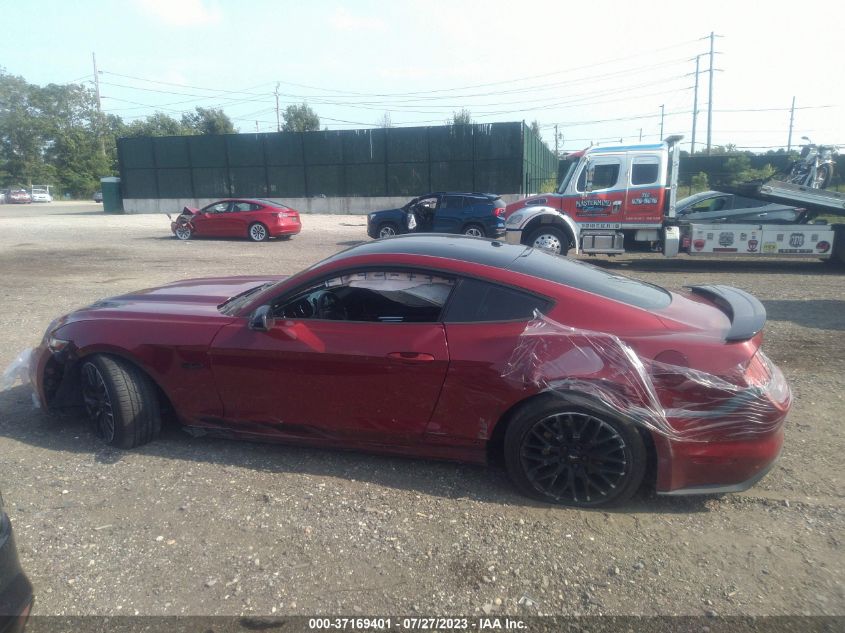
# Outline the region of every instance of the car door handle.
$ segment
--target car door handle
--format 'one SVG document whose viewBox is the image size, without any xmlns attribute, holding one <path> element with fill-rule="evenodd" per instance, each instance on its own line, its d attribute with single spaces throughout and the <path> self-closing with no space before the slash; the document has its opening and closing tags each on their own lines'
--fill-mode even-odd
<svg viewBox="0 0 845 633">
<path fill-rule="evenodd" d="M 413 352 L 393 352 L 386 355 L 388 359 L 410 362 L 430 362 L 435 360 L 435 358 L 432 354 Z"/>
</svg>

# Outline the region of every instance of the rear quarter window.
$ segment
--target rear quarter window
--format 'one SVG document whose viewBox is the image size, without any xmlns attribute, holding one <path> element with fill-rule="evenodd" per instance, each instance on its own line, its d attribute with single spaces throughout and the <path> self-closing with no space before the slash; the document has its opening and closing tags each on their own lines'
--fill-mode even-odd
<svg viewBox="0 0 845 633">
<path fill-rule="evenodd" d="M 555 255 L 536 249 L 529 249 L 511 264 L 510 270 L 534 276 L 601 296 L 630 305 L 649 310 L 661 309 L 671 305 L 672 295 L 661 287 L 610 272 L 589 264 Z"/>
<path fill-rule="evenodd" d="M 491 283 L 473 279 L 464 279 L 459 284 L 448 306 L 444 319 L 448 323 L 482 322 L 526 320 L 533 318 L 535 310 L 546 312 L 551 304 L 549 300 L 525 292 Z"/>
</svg>

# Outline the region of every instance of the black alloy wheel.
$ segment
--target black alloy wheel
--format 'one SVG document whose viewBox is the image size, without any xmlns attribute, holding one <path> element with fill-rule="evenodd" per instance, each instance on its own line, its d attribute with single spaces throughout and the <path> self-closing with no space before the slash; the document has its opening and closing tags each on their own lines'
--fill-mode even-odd
<svg viewBox="0 0 845 633">
<path fill-rule="evenodd" d="M 512 480 L 526 494 L 548 502 L 581 507 L 592 507 L 621 502 L 634 494 L 643 481 L 647 457 L 643 439 L 633 425 L 610 416 L 552 401 L 539 401 L 527 405 L 509 425 L 505 437 L 505 461 Z"/>
<path fill-rule="evenodd" d="M 97 434 L 106 444 L 111 444 L 115 437 L 115 425 L 114 412 L 109 392 L 104 379 L 96 365 L 92 362 L 86 362 L 82 368 L 82 394 L 86 412 L 89 418 L 95 425 Z"/>
</svg>

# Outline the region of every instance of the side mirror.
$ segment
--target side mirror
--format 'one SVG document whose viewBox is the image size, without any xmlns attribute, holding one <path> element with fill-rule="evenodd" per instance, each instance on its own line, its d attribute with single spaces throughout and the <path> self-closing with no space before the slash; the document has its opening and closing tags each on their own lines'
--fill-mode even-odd
<svg viewBox="0 0 845 633">
<path fill-rule="evenodd" d="M 272 314 L 271 307 L 268 305 L 262 305 L 253 312 L 249 319 L 249 328 L 253 330 L 262 331 L 269 331 L 275 324 L 275 319 Z"/>
</svg>

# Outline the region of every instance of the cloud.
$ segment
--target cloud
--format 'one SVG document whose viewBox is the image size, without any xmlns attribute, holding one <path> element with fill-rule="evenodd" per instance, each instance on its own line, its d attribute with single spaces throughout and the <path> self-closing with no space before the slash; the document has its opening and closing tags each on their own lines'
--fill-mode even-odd
<svg viewBox="0 0 845 633">
<path fill-rule="evenodd" d="M 141 12 L 151 19 L 170 26 L 205 26 L 220 23 L 222 19 L 222 11 L 215 3 L 205 0 L 135 0 L 135 4 Z"/>
<path fill-rule="evenodd" d="M 381 31 L 386 30 L 386 23 L 382 19 L 375 17 L 360 15 L 356 15 L 343 8 L 337 8 L 332 14 L 330 18 L 330 24 L 335 30 L 342 31 Z"/>
</svg>

